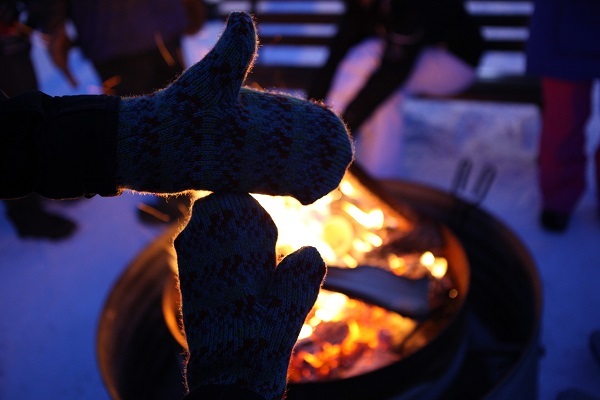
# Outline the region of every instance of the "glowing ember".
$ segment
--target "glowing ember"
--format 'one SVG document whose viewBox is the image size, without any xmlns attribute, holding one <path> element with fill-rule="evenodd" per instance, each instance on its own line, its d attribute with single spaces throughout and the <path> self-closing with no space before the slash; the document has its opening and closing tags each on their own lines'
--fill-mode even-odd
<svg viewBox="0 0 600 400">
<path fill-rule="evenodd" d="M 404 339 L 416 326 L 415 321 L 377 307 L 349 298 L 343 294 L 322 290 L 313 309 L 308 315 L 298 340 L 289 370 L 289 379 L 293 382 L 302 382 L 326 379 L 343 378 L 381 367 L 402 357 L 394 351 L 400 347 Z"/>
<path fill-rule="evenodd" d="M 438 278 L 442 278 L 446 274 L 448 266 L 446 258 L 441 257 L 437 258 L 430 252 L 424 252 L 420 259 L 421 264 L 427 268 L 434 277 Z"/>
</svg>

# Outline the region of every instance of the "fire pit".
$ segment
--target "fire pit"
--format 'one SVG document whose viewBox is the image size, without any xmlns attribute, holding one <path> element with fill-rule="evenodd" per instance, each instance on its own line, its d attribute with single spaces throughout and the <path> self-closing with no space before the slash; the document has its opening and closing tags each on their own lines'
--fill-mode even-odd
<svg viewBox="0 0 600 400">
<path fill-rule="evenodd" d="M 351 199 L 353 190 L 345 187 L 327 206 L 336 211 L 323 225 L 321 233 L 326 239 L 327 248 L 319 249 L 330 265 L 344 267 L 334 269 L 318 302 L 338 304 L 346 308 L 345 314 L 354 313 L 351 318 L 331 318 L 332 310 L 318 306 L 310 313 L 293 357 L 288 399 L 331 398 L 447 398 L 448 393 L 456 393 L 459 398 L 470 398 L 459 384 L 469 374 L 485 374 L 472 364 L 470 327 L 473 323 L 473 307 L 491 313 L 483 304 L 469 306 L 469 263 L 473 264 L 472 254 L 465 256 L 463 239 L 464 221 L 453 230 L 452 211 L 439 199 L 448 199 L 448 195 L 403 183 L 391 183 L 383 190 L 356 168 L 352 168 L 349 185 L 358 191 L 361 202 L 357 204 Z M 173 270 L 174 258 L 171 242 L 174 232 L 170 231 L 153 243 L 126 271 L 109 296 L 100 323 L 98 338 L 98 354 L 101 372 L 109 391 L 114 398 L 172 398 L 182 395 L 181 355 L 185 342 L 178 329 L 177 299 Z M 492 329 L 510 331 L 514 327 L 521 332 L 499 332 L 512 339 L 509 354 L 494 354 L 504 362 L 504 368 L 497 368 L 469 390 L 477 397 L 495 388 L 524 350 L 524 344 L 537 334 L 537 317 L 528 314 L 527 322 L 505 310 L 502 316 L 511 327 L 494 323 L 494 317 L 475 318 L 493 338 L 499 333 Z M 350 284 L 353 271 L 369 271 L 369 267 L 401 277 L 406 291 L 417 295 L 399 299 L 395 311 L 386 310 L 390 299 L 374 297 L 372 292 Z M 519 289 L 519 296 L 527 296 L 534 315 L 539 301 L 539 287 L 530 261 L 517 244 L 499 241 L 502 251 L 509 254 L 518 251 L 516 268 L 518 273 L 525 276 L 526 290 Z M 365 206 L 365 200 L 377 202 L 377 208 L 383 210 L 378 223 L 355 223 L 369 216 L 374 208 Z M 296 244 L 278 244 L 278 250 L 285 254 L 287 246 L 294 248 Z M 505 299 L 488 298 L 484 303 L 502 303 Z M 486 230 L 496 222 L 490 219 L 479 229 Z M 489 284 L 489 278 L 471 284 Z M 453 207 L 461 201 L 452 198 Z M 344 234 L 349 230 L 353 232 L 352 238 Z M 512 284 L 501 278 L 500 284 Z"/>
</svg>

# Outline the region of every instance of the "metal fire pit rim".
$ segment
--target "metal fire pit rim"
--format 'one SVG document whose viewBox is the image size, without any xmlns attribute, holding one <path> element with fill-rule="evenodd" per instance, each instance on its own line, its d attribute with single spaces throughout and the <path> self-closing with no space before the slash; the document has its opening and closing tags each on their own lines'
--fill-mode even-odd
<svg viewBox="0 0 600 400">
<path fill-rule="evenodd" d="M 485 226 L 501 238 L 509 243 L 512 249 L 520 260 L 531 285 L 532 293 L 533 315 L 537 317 L 531 323 L 531 332 L 524 347 L 525 351 L 521 352 L 517 360 L 510 369 L 486 395 L 487 400 L 501 400 L 507 397 L 506 386 L 520 371 L 525 370 L 530 363 L 535 363 L 545 350 L 538 344 L 541 330 L 543 310 L 543 286 L 533 256 L 515 232 L 505 223 L 477 205 L 442 190 L 421 183 L 393 180 L 382 180 L 377 183 L 377 190 L 387 193 L 388 199 L 402 203 L 403 207 L 408 207 L 444 223 L 461 239 L 460 230 L 466 225 Z M 462 214 L 462 218 L 454 218 L 441 212 L 445 210 Z M 429 199 L 432 204 L 427 204 L 422 201 L 423 197 Z M 402 199 L 398 199 L 397 193 L 402 193 Z M 466 215 L 461 213 L 468 211 Z"/>
</svg>

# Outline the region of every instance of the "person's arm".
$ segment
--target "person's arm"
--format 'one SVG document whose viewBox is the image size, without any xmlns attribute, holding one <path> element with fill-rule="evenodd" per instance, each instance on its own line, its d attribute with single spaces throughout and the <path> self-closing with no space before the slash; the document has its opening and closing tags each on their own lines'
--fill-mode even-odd
<svg viewBox="0 0 600 400">
<path fill-rule="evenodd" d="M 242 13 L 233 13 L 220 40 L 205 58 L 193 66 L 168 87 L 148 96 L 121 99 L 117 97 L 92 95 L 51 97 L 39 92 L 31 93 L 0 102 L 0 123 L 4 144 L 1 150 L 7 157 L 0 161 L 0 178 L 8 183 L 0 192 L 1 197 L 21 196 L 33 191 L 52 198 L 118 194 L 123 189 L 156 193 L 176 193 L 189 190 L 230 191 L 294 196 L 305 205 L 313 202 L 337 187 L 353 157 L 353 147 L 347 131 L 341 119 L 323 105 L 280 94 L 275 94 L 241 87 L 256 54 L 257 40 L 254 24 L 250 16 Z"/>
<path fill-rule="evenodd" d="M 399 88 L 403 85 L 411 72 L 421 46 L 418 44 L 398 45 L 388 42 L 386 45 L 386 52 L 390 52 L 395 51 L 399 53 L 399 57 L 382 57 L 380 66 L 375 71 L 348 105 L 342 114 L 342 116 L 350 132 L 353 134 L 355 139 L 358 129 L 387 98 Z"/>
</svg>

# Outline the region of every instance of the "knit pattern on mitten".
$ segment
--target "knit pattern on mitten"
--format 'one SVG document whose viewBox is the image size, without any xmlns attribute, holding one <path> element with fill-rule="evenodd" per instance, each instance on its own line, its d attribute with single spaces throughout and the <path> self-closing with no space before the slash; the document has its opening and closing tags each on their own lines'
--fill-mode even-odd
<svg viewBox="0 0 600 400">
<path fill-rule="evenodd" d="M 289 96 L 241 87 L 256 54 L 257 38 L 252 18 L 243 13 L 231 13 L 226 28 L 216 45 L 201 61 L 190 68 L 168 87 L 149 96 L 123 99 L 120 108 L 118 149 L 119 153 L 118 184 L 123 188 L 156 193 L 174 193 L 192 189 L 214 191 L 231 191 L 294 196 L 304 204 L 309 204 L 336 188 L 353 156 L 352 144 L 344 124 L 333 112 L 322 105 Z"/>
<path fill-rule="evenodd" d="M 251 195 L 215 193 L 194 203 L 191 220 L 175 240 L 179 272 L 183 320 L 189 351 L 186 374 L 188 386 L 191 390 L 202 385 L 237 385 L 255 392 L 267 399 L 281 399 L 285 391 L 287 372 L 292 350 L 306 316 L 316 300 L 325 272 L 325 264 L 315 248 L 305 247 L 287 256 L 276 266 L 275 245 L 278 231 L 268 214 Z"/>
</svg>

